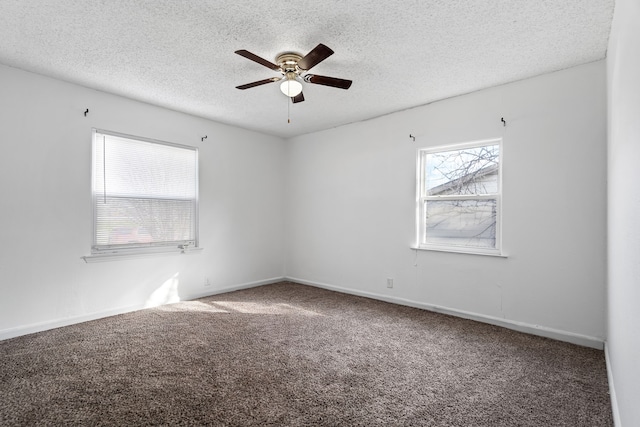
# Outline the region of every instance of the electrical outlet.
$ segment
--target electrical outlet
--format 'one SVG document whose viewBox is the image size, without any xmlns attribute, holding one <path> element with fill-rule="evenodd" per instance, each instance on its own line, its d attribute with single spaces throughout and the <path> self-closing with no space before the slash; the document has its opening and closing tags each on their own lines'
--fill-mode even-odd
<svg viewBox="0 0 640 427">
<path fill-rule="evenodd" d="M 392 278 L 387 278 L 387 288 L 393 288 L 394 283 L 394 279 Z"/>
<path fill-rule="evenodd" d="M 204 282 L 204 286 L 207 287 L 211 286 L 211 285 L 210 281 L 208 277 L 205 277 Z"/>
</svg>

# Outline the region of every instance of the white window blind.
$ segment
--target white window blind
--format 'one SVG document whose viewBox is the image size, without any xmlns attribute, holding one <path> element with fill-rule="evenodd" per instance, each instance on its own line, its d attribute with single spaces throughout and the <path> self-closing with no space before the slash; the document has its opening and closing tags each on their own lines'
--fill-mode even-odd
<svg viewBox="0 0 640 427">
<path fill-rule="evenodd" d="M 156 247 L 176 247 L 183 245 L 197 246 L 198 186 L 198 148 L 177 145 L 124 135 L 94 130 L 93 135 L 93 192 L 94 231 L 92 253 L 111 252 Z"/>
</svg>

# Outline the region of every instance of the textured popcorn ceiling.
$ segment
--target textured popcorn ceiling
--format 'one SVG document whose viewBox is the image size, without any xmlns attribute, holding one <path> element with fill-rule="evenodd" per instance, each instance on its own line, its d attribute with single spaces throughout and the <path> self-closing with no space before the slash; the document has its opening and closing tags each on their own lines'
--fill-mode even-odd
<svg viewBox="0 0 640 427">
<path fill-rule="evenodd" d="M 441 99 L 605 58 L 615 0 L 425 0 L 277 1 L 135 0 L 0 0 L 0 63 L 229 124 L 285 137 L 312 132 L 379 116 Z M 336 53 L 312 69 L 312 73 L 354 80 L 351 89 L 345 90 L 304 83 L 305 102 L 292 105 L 275 83 L 241 91 L 234 86 L 279 75 L 270 70 L 233 53 L 244 48 L 272 62 L 280 52 L 293 51 L 305 54 L 320 42 L 332 48 Z M 291 124 L 286 122 L 290 107 Z"/>
</svg>

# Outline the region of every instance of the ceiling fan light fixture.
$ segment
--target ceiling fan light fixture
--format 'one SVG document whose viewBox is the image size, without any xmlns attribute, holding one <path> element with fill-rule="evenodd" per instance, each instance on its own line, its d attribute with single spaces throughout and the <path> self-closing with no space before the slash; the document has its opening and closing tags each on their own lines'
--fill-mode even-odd
<svg viewBox="0 0 640 427">
<path fill-rule="evenodd" d="M 280 88 L 283 93 L 284 94 L 289 97 L 295 97 L 301 93 L 303 88 L 301 83 L 295 79 L 295 75 L 291 76 L 287 75 L 280 85 Z"/>
<path fill-rule="evenodd" d="M 321 85 L 343 89 L 349 89 L 353 81 L 337 78 L 317 75 L 307 74 L 309 70 L 333 54 L 333 50 L 322 44 L 319 44 L 304 56 L 294 52 L 286 52 L 279 54 L 276 58 L 276 63 L 273 63 L 250 52 L 244 49 L 235 51 L 235 53 L 274 71 L 279 71 L 282 76 L 269 78 L 237 86 L 237 89 L 243 90 L 275 82 L 280 82 L 280 88 L 283 94 L 291 99 L 293 104 L 305 101 L 303 93 L 303 80 L 307 83 Z"/>
</svg>

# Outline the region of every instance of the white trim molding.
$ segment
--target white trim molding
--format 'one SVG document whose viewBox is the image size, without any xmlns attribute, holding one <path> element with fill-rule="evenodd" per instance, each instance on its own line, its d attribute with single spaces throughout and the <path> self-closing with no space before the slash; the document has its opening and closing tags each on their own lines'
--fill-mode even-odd
<svg viewBox="0 0 640 427">
<path fill-rule="evenodd" d="M 107 261 L 124 260 L 139 258 L 144 258 L 162 255 L 173 255 L 199 253 L 205 249 L 201 247 L 185 248 L 169 247 L 171 248 L 164 247 L 166 248 L 160 248 L 143 250 L 127 251 L 126 250 L 107 252 L 99 254 L 86 255 L 81 257 L 86 263 L 103 262 Z"/>
<path fill-rule="evenodd" d="M 615 427 L 621 427 L 622 425 L 620 419 L 619 409 L 617 402 L 617 398 L 615 390 L 614 380 L 608 344 L 605 340 L 604 346 L 604 350 L 606 366 L 608 381 L 611 404 L 613 420 Z"/>
<path fill-rule="evenodd" d="M 84 322 L 140 310 L 147 308 L 151 308 L 142 303 L 130 306 L 124 307 L 93 313 L 42 322 L 1 330 L 0 331 L 0 341 L 25 335 L 71 325 Z M 187 301 L 214 295 L 224 293 L 271 284 L 286 280 L 284 277 L 275 277 L 267 279 L 213 289 L 204 293 L 190 294 L 185 297 L 180 299 L 180 301 Z"/>
<path fill-rule="evenodd" d="M 604 347 L 604 339 L 570 332 L 542 326 L 470 312 L 411 300 L 402 298 L 346 288 L 287 276 L 285 280 L 301 284 L 374 299 L 397 304 L 445 314 L 503 327 L 509 329 L 579 345 L 602 350 Z"/>
</svg>

